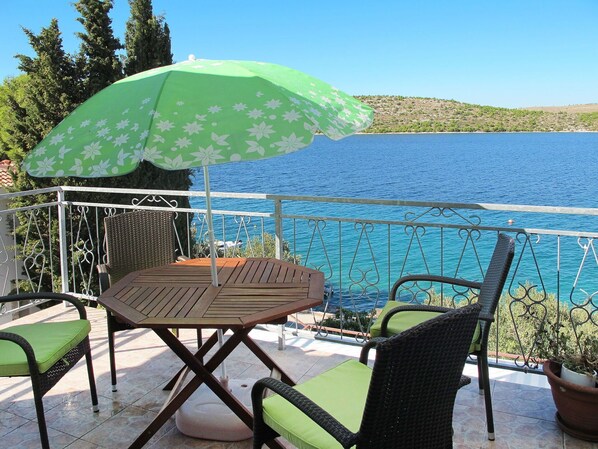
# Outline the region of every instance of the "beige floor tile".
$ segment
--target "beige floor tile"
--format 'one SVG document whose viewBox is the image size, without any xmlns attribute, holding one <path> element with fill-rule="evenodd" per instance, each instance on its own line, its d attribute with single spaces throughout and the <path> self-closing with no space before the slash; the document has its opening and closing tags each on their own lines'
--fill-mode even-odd
<svg viewBox="0 0 598 449">
<path fill-rule="evenodd" d="M 157 414 L 168 394 L 161 389 L 183 364 L 152 331 L 141 329 L 119 332 L 116 337 L 117 353 L 118 392 L 111 392 L 105 317 L 103 310 L 88 309 L 93 331 L 90 337 L 101 412 L 92 413 L 85 364 L 81 361 L 45 396 L 44 401 L 52 448 L 87 449 L 107 449 L 127 447 Z M 598 449 L 598 443 L 585 442 L 563 434 L 554 422 L 554 407 L 549 389 L 491 380 L 497 441 L 487 441 L 484 397 L 478 394 L 477 379 L 473 378 L 471 384 L 460 390 L 457 396 L 454 415 L 454 447 L 460 449 Z M 280 364 L 295 381 L 301 382 L 335 366 L 350 357 L 358 357 L 359 349 L 342 346 L 336 354 L 334 345 L 289 337 L 286 351 L 279 351 L 275 334 L 257 333 L 258 344 Z M 39 448 L 39 438 L 29 379 L 0 379 L 0 448 Z M 173 448 L 230 449 L 249 449 L 252 441 L 218 442 L 195 439 L 181 434 L 171 418 L 146 447 L 153 449 Z M 242 344 L 226 361 L 230 378 L 260 378 L 270 375 L 269 370 Z M 41 312 L 43 319 L 69 319 L 69 311 L 58 306 Z M 184 329 L 180 331 L 181 339 L 192 353 L 196 350 L 196 331 Z M 286 447 L 293 449 L 291 444 L 283 442 Z M 212 331 L 204 331 L 205 339 Z"/>
<path fill-rule="evenodd" d="M 37 422 L 31 421 L 26 424 L 3 436 L 1 440 L 1 447 L 5 448 L 34 449 L 39 449 L 41 446 L 39 435 L 39 430 Z M 49 442 L 52 449 L 57 449 L 66 447 L 76 441 L 76 437 L 56 430 L 48 427 Z"/>
<path fill-rule="evenodd" d="M 6 411 L 0 410 L 0 438 L 5 435 L 18 428 L 28 423 L 28 420 L 19 416 Z"/>
<path fill-rule="evenodd" d="M 119 413 L 106 420 L 103 424 L 85 435 L 81 439 L 105 448 L 119 448 L 129 446 L 141 433 L 150 423 L 157 414 L 138 407 L 129 406 Z M 149 442 L 156 441 L 174 426 L 173 420 L 171 418 Z"/>
</svg>

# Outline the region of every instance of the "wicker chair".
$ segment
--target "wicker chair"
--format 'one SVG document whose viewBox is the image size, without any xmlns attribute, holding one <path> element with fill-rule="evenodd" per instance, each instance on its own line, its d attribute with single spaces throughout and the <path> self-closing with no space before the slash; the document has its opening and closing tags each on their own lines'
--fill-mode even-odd
<svg viewBox="0 0 598 449">
<path fill-rule="evenodd" d="M 112 284 L 118 281 L 131 272 L 172 263 L 176 260 L 176 245 L 174 227 L 174 212 L 168 211 L 145 210 L 123 213 L 105 218 L 106 250 L 108 264 L 97 265 L 101 290 L 105 291 Z M 117 392 L 114 333 L 122 330 L 133 329 L 107 311 L 108 335 L 112 390 Z"/>
<path fill-rule="evenodd" d="M 394 337 L 372 339 L 364 346 L 359 361 L 350 360 L 293 388 L 273 378 L 260 379 L 253 388 L 252 395 L 254 415 L 254 449 L 258 449 L 275 437 L 282 436 L 298 448 L 334 448 L 381 449 L 414 448 L 452 448 L 452 420 L 455 397 L 462 379 L 462 371 L 481 307 L 475 304 L 450 311 L 416 326 Z M 372 369 L 366 365 L 369 348 L 376 348 L 376 358 Z M 264 389 L 269 389 L 278 394 L 263 399 Z"/>
<path fill-rule="evenodd" d="M 482 308 L 479 324 L 471 344 L 469 354 L 475 355 L 477 360 L 479 392 L 485 396 L 488 439 L 495 440 L 490 383 L 488 369 L 488 341 L 491 324 L 494 320 L 494 316 L 514 255 L 514 239 L 500 233 L 495 248 L 484 278 L 483 282 L 474 282 L 461 279 L 431 275 L 418 275 L 406 276 L 396 281 L 391 291 L 390 298 L 376 321 L 370 330 L 371 337 L 388 337 L 402 332 L 414 325 L 430 318 L 449 309 L 422 305 L 406 305 L 395 300 L 397 293 L 405 283 L 416 284 L 420 282 L 446 284 L 464 288 L 458 291 L 463 296 L 472 289 L 479 290 L 477 302 L 481 304 Z M 400 310 L 407 312 L 400 315 L 394 315 Z"/>
<path fill-rule="evenodd" d="M 26 293 L 0 297 L 0 303 L 46 299 L 71 302 L 79 313 L 79 320 L 28 324 L 11 326 L 0 330 L 0 377 L 30 377 L 31 381 L 42 449 L 50 449 L 44 413 L 43 397 L 76 363 L 85 354 L 92 401 L 94 413 L 99 410 L 88 335 L 91 329 L 84 307 L 78 299 L 70 295 L 57 293 Z"/>
</svg>

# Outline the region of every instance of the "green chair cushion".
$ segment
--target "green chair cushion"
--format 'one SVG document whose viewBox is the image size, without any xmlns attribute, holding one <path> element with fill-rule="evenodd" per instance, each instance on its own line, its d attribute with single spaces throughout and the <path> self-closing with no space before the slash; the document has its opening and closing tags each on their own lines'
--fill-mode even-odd
<svg viewBox="0 0 598 449">
<path fill-rule="evenodd" d="M 350 430 L 355 433 L 359 430 L 369 387 L 372 372 L 371 368 L 355 360 L 348 360 L 338 366 L 294 387 L 329 413 Z M 324 430 L 295 407 L 278 395 L 274 395 L 263 400 L 264 422 L 299 449 L 334 448 L 343 448 L 340 444 Z"/>
<path fill-rule="evenodd" d="M 441 314 L 443 312 L 409 311 L 404 311 L 393 316 L 390 320 L 387 328 L 389 335 L 395 335 L 400 333 L 405 330 Z M 402 303 L 395 301 L 388 301 L 382 310 L 375 322 L 370 329 L 370 335 L 372 338 L 381 336 L 381 326 L 383 318 L 390 310 L 401 306 Z M 481 329 L 478 321 L 469 350 L 472 353 L 480 350 L 481 346 Z"/>
<path fill-rule="evenodd" d="M 64 322 L 40 323 L 12 326 L 1 330 L 5 332 L 17 334 L 26 339 L 33 349 L 40 373 L 44 373 L 72 349 L 78 345 L 89 333 L 91 329 L 90 322 L 86 320 L 76 320 Z M 0 340 L 0 377 L 15 376 L 24 376 L 30 374 L 26 356 L 20 346 L 13 342 L 5 340 Z"/>
</svg>

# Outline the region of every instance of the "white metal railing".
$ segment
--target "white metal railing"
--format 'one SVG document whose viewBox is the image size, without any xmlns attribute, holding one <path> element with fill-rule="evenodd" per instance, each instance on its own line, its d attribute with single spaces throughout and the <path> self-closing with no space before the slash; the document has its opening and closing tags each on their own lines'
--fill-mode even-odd
<svg viewBox="0 0 598 449">
<path fill-rule="evenodd" d="M 408 273 L 427 272 L 481 280 L 498 232 L 508 233 L 517 239 L 516 255 L 506 286 L 493 341 L 496 362 L 505 357 L 515 358 L 515 364 L 525 369 L 535 367 L 533 337 L 527 334 L 554 313 L 560 314 L 563 303 L 587 326 L 597 327 L 598 258 L 594 245 L 598 232 L 589 231 L 598 228 L 598 209 L 526 205 L 448 203 L 213 192 L 216 240 L 242 242 L 241 246 L 222 244 L 221 255 L 274 256 L 291 260 L 324 271 L 328 294 L 322 308 L 293 317 L 293 327 L 313 330 L 320 337 L 359 342 L 365 338 L 374 317 L 372 310 L 382 307 L 394 280 Z M 104 261 L 103 217 L 123 210 L 144 209 L 173 209 L 177 212 L 179 251 L 192 256 L 206 255 L 205 192 L 159 191 L 72 187 L 63 187 L 0 195 L 0 202 L 11 204 L 0 212 L 0 221 L 19 228 L 18 237 L 10 232 L 0 236 L 0 284 L 7 291 L 55 289 L 94 299 L 99 293 L 95 265 Z M 22 197 L 37 198 L 39 203 L 32 206 L 16 207 L 14 201 Z M 118 204 L 104 200 L 106 194 L 127 198 L 126 204 Z M 18 304 L 0 313 L 8 316 L 31 305 Z M 442 291 L 442 301 L 451 302 L 449 292 Z M 187 199 L 190 207 L 180 206 Z M 15 283 L 15 270 L 20 281 Z"/>
</svg>

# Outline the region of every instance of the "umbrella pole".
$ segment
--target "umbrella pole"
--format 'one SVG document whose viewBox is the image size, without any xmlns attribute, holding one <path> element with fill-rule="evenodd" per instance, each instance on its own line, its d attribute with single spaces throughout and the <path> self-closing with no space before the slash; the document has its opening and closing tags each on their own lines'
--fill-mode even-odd
<svg viewBox="0 0 598 449">
<path fill-rule="evenodd" d="M 213 225 L 210 191 L 209 171 L 207 166 L 203 165 L 203 169 L 205 190 L 206 198 L 206 217 L 208 229 L 208 234 L 211 265 L 211 277 L 213 286 L 219 287 L 216 263 L 216 256 L 215 241 Z"/>
<path fill-rule="evenodd" d="M 206 198 L 206 218 L 208 226 L 208 234 L 210 253 L 211 273 L 212 285 L 217 288 L 219 284 L 217 272 L 216 259 L 215 239 L 214 234 L 211 203 L 210 190 L 209 173 L 208 166 L 203 165 L 203 169 L 205 190 Z M 228 389 L 228 378 L 224 361 L 221 365 L 221 383 Z M 222 330 L 218 328 L 217 335 L 220 348 L 224 344 L 224 339 Z"/>
</svg>

